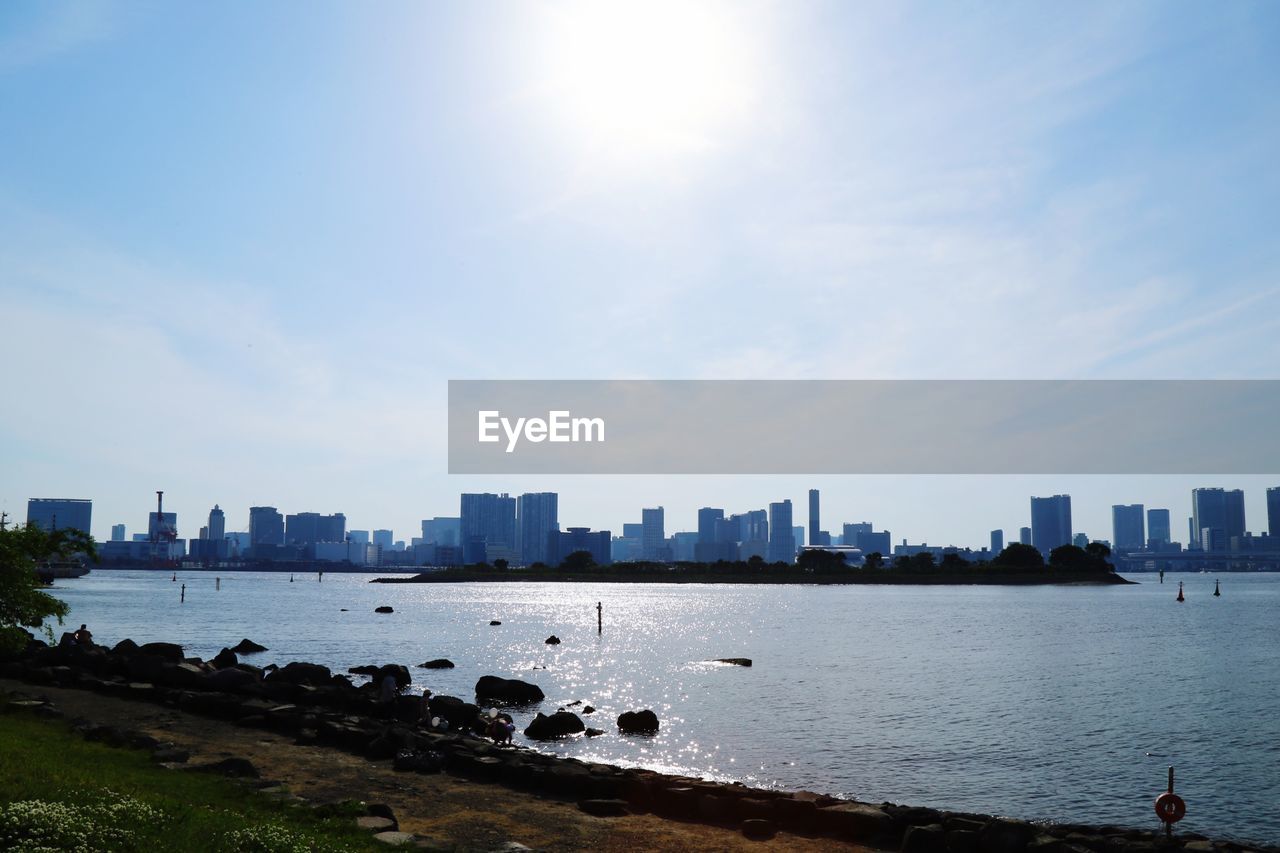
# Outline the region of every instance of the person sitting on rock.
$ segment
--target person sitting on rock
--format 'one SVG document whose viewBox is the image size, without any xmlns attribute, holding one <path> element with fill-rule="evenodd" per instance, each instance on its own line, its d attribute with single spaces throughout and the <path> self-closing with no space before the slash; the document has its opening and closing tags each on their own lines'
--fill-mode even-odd
<svg viewBox="0 0 1280 853">
<path fill-rule="evenodd" d="M 431 691 L 428 689 L 424 689 L 419 704 L 419 713 L 418 720 L 419 724 L 424 724 L 430 727 L 431 713 L 430 708 L 430 704 Z"/>
<path fill-rule="evenodd" d="M 93 646 L 92 635 L 85 624 L 82 624 L 78 630 L 74 632 L 73 638 L 77 645 L 89 646 Z"/>
</svg>

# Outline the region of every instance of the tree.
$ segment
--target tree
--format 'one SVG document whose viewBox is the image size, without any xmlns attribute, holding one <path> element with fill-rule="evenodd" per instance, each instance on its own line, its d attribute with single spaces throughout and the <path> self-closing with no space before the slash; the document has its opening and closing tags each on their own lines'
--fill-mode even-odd
<svg viewBox="0 0 1280 853">
<path fill-rule="evenodd" d="M 800 570 L 818 573 L 829 573 L 846 568 L 846 554 L 832 552 L 820 549 L 804 549 L 795 563 Z"/>
<path fill-rule="evenodd" d="M 948 552 L 943 555 L 940 566 L 941 569 L 949 572 L 962 571 L 970 567 L 970 562 L 954 552 Z"/>
<path fill-rule="evenodd" d="M 493 564 L 494 569 L 499 572 L 504 572 L 509 568 L 509 563 L 506 559 L 499 558 L 494 561 Z"/>
<path fill-rule="evenodd" d="M 1000 554 L 992 561 L 992 565 L 1013 570 L 1038 571 L 1044 569 L 1044 559 L 1039 550 L 1032 546 L 1020 543 L 1012 543 L 1002 550 Z"/>
<path fill-rule="evenodd" d="M 1050 555 L 1050 566 L 1059 570 L 1071 572 L 1107 572 L 1114 571 L 1114 565 L 1107 560 L 1111 552 L 1109 547 L 1104 544 L 1094 542 L 1083 549 L 1073 545 L 1064 545 L 1054 549 Z"/>
<path fill-rule="evenodd" d="M 67 560 L 81 553 L 96 558 L 93 540 L 87 533 L 71 528 L 47 532 L 34 524 L 0 531 L 0 651 L 11 652 L 20 650 L 29 638 L 24 628 L 41 628 L 48 639 L 53 640 L 53 628 L 44 621 L 53 616 L 60 626 L 70 610 L 65 603 L 43 591 L 37 569 L 40 564 L 56 560 Z"/>
<path fill-rule="evenodd" d="M 596 562 L 588 550 L 579 550 L 571 553 L 564 558 L 560 565 L 561 569 L 567 571 L 585 571 L 597 566 Z"/>
<path fill-rule="evenodd" d="M 880 552 L 876 551 L 867 555 L 865 559 L 865 568 L 872 570 L 877 570 L 882 568 L 884 563 L 884 557 Z"/>
</svg>

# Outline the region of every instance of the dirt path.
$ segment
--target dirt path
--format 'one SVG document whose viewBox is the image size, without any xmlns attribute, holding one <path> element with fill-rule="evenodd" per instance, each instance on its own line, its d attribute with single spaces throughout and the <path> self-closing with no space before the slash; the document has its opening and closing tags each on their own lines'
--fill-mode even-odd
<svg viewBox="0 0 1280 853">
<path fill-rule="evenodd" d="M 428 775 L 395 772 L 388 761 L 375 762 L 326 747 L 296 745 L 290 738 L 184 713 L 175 709 L 83 691 L 0 679 L 0 690 L 47 698 L 69 717 L 84 717 L 96 723 L 145 732 L 189 751 L 193 763 L 235 756 L 249 759 L 268 778 L 282 782 L 293 793 L 317 804 L 348 799 L 387 803 L 394 811 L 402 829 L 463 850 L 488 850 L 511 841 L 542 851 L 598 850 L 631 853 L 641 850 L 684 851 L 860 851 L 866 848 L 826 838 L 810 838 L 784 833 L 767 842 L 749 841 L 735 830 L 667 819 L 650 814 L 601 819 L 584 814 L 572 803 L 538 797 L 501 786 L 470 782 L 444 774 Z"/>
</svg>

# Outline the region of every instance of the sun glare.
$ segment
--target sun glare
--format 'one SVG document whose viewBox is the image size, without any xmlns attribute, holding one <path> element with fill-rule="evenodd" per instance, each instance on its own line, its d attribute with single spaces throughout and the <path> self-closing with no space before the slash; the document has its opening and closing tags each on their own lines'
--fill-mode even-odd
<svg viewBox="0 0 1280 853">
<path fill-rule="evenodd" d="M 549 16 L 543 67 L 547 75 L 541 91 L 569 133 L 597 155 L 634 156 L 715 149 L 726 134 L 747 117 L 751 103 L 751 75 L 742 17 L 723 4 L 689 2 L 614 2 L 591 0 L 556 5 Z"/>
</svg>

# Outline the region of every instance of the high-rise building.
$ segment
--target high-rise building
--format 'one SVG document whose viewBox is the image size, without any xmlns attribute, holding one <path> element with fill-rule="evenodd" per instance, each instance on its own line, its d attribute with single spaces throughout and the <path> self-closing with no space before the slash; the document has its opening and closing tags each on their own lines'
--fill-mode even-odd
<svg viewBox="0 0 1280 853">
<path fill-rule="evenodd" d="M 1003 529 L 997 529 L 990 532 L 990 553 L 994 556 L 1000 554 L 1004 548 L 1004 533 Z"/>
<path fill-rule="evenodd" d="M 385 553 L 389 552 L 393 549 L 394 543 L 393 531 L 388 529 L 375 529 L 372 535 L 372 544 L 375 548 L 380 550 Z"/>
<path fill-rule="evenodd" d="M 855 545 L 865 554 L 878 553 L 887 558 L 891 552 L 891 532 L 887 531 L 868 531 L 859 533 Z"/>
<path fill-rule="evenodd" d="M 547 564 L 557 566 L 569 555 L 578 551 L 586 551 L 598 565 L 607 565 L 612 562 L 611 541 L 611 532 L 606 530 L 593 532 L 587 527 L 570 527 L 565 532 L 553 531 L 548 533 Z"/>
<path fill-rule="evenodd" d="M 724 510 L 719 508 L 704 507 L 699 509 L 697 514 L 698 524 L 698 544 L 710 544 L 717 541 L 717 524 L 724 519 Z"/>
<path fill-rule="evenodd" d="M 423 543 L 451 547 L 458 547 L 461 543 L 461 517 L 435 517 L 431 519 L 424 519 L 421 523 L 422 537 Z"/>
<path fill-rule="evenodd" d="M 660 506 L 655 508 L 642 508 L 641 557 L 645 560 L 662 560 L 666 550 L 664 512 L 664 508 Z"/>
<path fill-rule="evenodd" d="M 1089 544 L 1089 538 L 1084 532 L 1074 534 L 1072 540 L 1072 544 L 1078 548 L 1085 549 Z"/>
<path fill-rule="evenodd" d="M 28 500 L 27 524 L 37 526 L 46 531 L 74 529 L 90 533 L 92 501 L 87 499 L 67 499 L 33 498 Z"/>
<path fill-rule="evenodd" d="M 792 504 L 789 498 L 780 502 L 769 503 L 769 535 L 767 561 L 772 562 L 792 563 L 795 559 L 796 547 L 792 522 Z"/>
<path fill-rule="evenodd" d="M 249 514 L 249 533 L 251 545 L 283 545 L 285 540 L 285 530 L 284 517 L 275 507 L 265 506 L 250 507 Z"/>
<path fill-rule="evenodd" d="M 1113 547 L 1118 552 L 1142 550 L 1146 544 L 1146 534 L 1144 520 L 1144 507 L 1141 503 L 1130 505 L 1113 505 Z"/>
<path fill-rule="evenodd" d="M 1171 524 L 1170 511 L 1166 509 L 1149 509 L 1147 513 L 1147 527 L 1148 545 L 1153 550 L 1160 550 L 1171 542 Z"/>
<path fill-rule="evenodd" d="M 873 530 L 873 524 L 869 522 L 861 522 L 857 523 L 845 523 L 842 527 L 842 541 L 844 545 L 858 547 L 858 537 L 864 533 L 871 533 Z"/>
<path fill-rule="evenodd" d="M 821 529 L 820 518 L 820 498 L 818 489 L 810 489 L 809 494 L 809 515 L 808 544 L 814 546 L 830 546 L 830 533 Z"/>
<path fill-rule="evenodd" d="M 1046 555 L 1057 547 L 1071 543 L 1072 537 L 1071 504 L 1069 495 L 1055 495 L 1050 497 L 1031 497 L 1031 544 Z"/>
<path fill-rule="evenodd" d="M 806 531 L 804 525 L 793 525 L 793 541 L 797 549 L 798 550 L 806 545 L 805 535 Z"/>
<path fill-rule="evenodd" d="M 500 494 L 484 493 L 463 493 L 461 497 L 460 523 L 462 544 L 465 549 L 470 547 L 474 553 L 474 544 L 477 538 L 484 542 L 486 554 L 503 553 L 515 553 L 516 543 L 516 499 L 505 493 Z"/>
<path fill-rule="evenodd" d="M 1238 489 L 1229 491 L 1219 488 L 1200 488 L 1192 490 L 1192 532 L 1195 537 L 1192 544 L 1200 546 L 1205 550 L 1224 550 L 1233 537 L 1243 536 L 1245 529 L 1244 491 Z M 1211 543 L 1205 543 L 1203 533 L 1206 529 L 1214 531 Z"/>
<path fill-rule="evenodd" d="M 523 493 L 517 500 L 518 547 L 521 565 L 530 565 L 537 563 L 556 565 L 549 551 L 550 534 L 559 531 L 558 514 L 558 494 L 553 492 Z"/>
<path fill-rule="evenodd" d="M 121 542 L 126 541 L 126 525 L 122 524 L 114 524 L 111 529 L 111 541 Z"/>
<path fill-rule="evenodd" d="M 335 513 L 331 515 L 323 515 L 313 512 L 286 515 L 286 541 L 290 544 L 307 546 L 320 542 L 341 542 L 345 541 L 346 521 L 344 513 Z"/>
<path fill-rule="evenodd" d="M 1268 535 L 1272 537 L 1280 537 L 1280 486 L 1267 488 L 1266 495 L 1268 526 Z"/>
<path fill-rule="evenodd" d="M 208 539 L 219 541 L 225 539 L 225 514 L 216 503 L 215 507 L 210 511 L 208 523 Z"/>
<path fill-rule="evenodd" d="M 1019 528 L 1019 543 L 1025 545 L 1032 545 L 1032 528 L 1024 526 Z"/>
<path fill-rule="evenodd" d="M 347 534 L 347 539 L 354 545 L 366 546 L 370 544 L 370 533 L 366 530 L 350 530 Z"/>
</svg>

